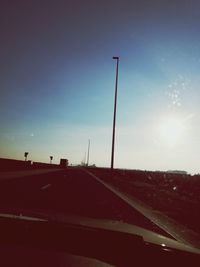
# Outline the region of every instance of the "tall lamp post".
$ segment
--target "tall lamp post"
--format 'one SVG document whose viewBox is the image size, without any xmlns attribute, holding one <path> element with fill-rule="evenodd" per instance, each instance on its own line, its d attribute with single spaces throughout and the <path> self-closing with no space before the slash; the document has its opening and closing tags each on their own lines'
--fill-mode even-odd
<svg viewBox="0 0 200 267">
<path fill-rule="evenodd" d="M 90 138 L 88 141 L 88 147 L 87 160 L 87 166 L 89 166 L 89 161 L 90 147 Z"/>
<path fill-rule="evenodd" d="M 113 169 L 114 165 L 114 154 L 115 138 L 115 133 L 116 117 L 116 110 L 117 100 L 117 96 L 118 80 L 118 71 L 119 61 L 119 57 L 113 57 L 113 59 L 117 61 L 116 68 L 116 75 L 115 90 L 114 107 L 113 124 L 113 129 L 112 140 L 112 144 L 111 161 L 111 169 Z"/>
</svg>

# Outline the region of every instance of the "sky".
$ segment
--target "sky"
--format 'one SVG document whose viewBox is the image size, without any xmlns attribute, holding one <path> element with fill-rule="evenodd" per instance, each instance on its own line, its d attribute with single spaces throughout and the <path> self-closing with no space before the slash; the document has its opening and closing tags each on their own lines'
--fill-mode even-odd
<svg viewBox="0 0 200 267">
<path fill-rule="evenodd" d="M 91 143 L 90 156 L 90 163 L 100 167 L 109 167 L 111 155 L 112 129 L 116 67 L 116 61 L 111 57 L 120 56 L 119 71 L 114 168 L 120 168 L 150 170 L 183 170 L 193 173 L 200 173 L 200 104 L 200 74 L 200 2 L 196 0 L 137 0 L 87 0 L 83 1 L 45 0 L 34 1 L 26 0 L 5 0 L 1 2 L 0 17 L 0 157 L 20 159 L 24 159 L 24 151 L 29 152 L 28 159 L 35 161 L 48 162 L 53 155 L 53 163 L 58 163 L 60 158 L 67 158 L 70 164 L 79 164 L 85 160 L 89 138 Z"/>
</svg>

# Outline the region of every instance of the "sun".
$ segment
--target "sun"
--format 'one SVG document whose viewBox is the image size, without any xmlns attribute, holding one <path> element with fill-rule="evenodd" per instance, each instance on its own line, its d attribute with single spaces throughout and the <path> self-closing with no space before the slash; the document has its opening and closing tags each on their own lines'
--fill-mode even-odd
<svg viewBox="0 0 200 267">
<path fill-rule="evenodd" d="M 179 143 L 183 137 L 184 132 L 185 130 L 184 121 L 177 117 L 168 117 L 164 119 L 163 119 L 160 124 L 159 127 L 159 133 L 160 137 L 165 144 L 171 146 L 173 146 Z"/>
</svg>

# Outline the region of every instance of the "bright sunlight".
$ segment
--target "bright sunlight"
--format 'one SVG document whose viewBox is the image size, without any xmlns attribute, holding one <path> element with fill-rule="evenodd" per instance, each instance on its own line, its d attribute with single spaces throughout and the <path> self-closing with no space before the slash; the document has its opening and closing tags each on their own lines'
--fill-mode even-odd
<svg viewBox="0 0 200 267">
<path fill-rule="evenodd" d="M 184 121 L 177 117 L 168 117 L 164 119 L 163 119 L 159 126 L 159 133 L 162 140 L 165 144 L 169 146 L 173 146 L 179 143 L 183 137 L 184 132 L 185 130 Z"/>
</svg>

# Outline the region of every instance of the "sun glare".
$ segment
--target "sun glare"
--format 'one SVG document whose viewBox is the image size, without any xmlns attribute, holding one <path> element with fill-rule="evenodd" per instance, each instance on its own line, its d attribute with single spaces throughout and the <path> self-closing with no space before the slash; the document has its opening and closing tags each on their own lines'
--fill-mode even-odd
<svg viewBox="0 0 200 267">
<path fill-rule="evenodd" d="M 163 142 L 168 145 L 171 146 L 173 146 L 177 144 L 181 141 L 185 129 L 183 121 L 179 118 L 175 117 L 167 117 L 169 118 L 165 118 L 160 124 L 159 129 L 160 136 Z"/>
</svg>

